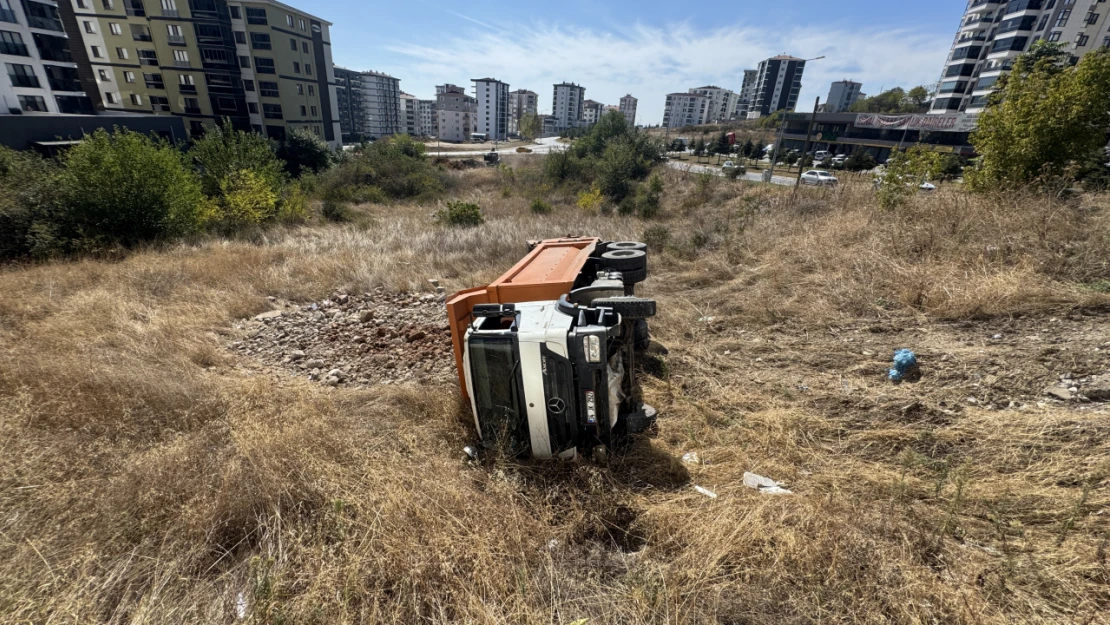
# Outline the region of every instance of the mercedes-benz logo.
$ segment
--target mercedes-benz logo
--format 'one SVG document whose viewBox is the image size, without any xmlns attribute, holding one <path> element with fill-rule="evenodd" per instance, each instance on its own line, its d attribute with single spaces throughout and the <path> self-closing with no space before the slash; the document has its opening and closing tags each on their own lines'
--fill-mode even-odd
<svg viewBox="0 0 1110 625">
<path fill-rule="evenodd" d="M 557 414 L 561 414 L 565 411 L 566 407 L 565 403 L 562 399 L 558 398 L 552 398 L 547 402 L 547 406 L 550 412 Z"/>
</svg>

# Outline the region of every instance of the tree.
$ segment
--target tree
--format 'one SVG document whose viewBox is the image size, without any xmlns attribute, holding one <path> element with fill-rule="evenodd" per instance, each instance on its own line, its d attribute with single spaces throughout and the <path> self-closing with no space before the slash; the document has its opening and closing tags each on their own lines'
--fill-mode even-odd
<svg viewBox="0 0 1110 625">
<path fill-rule="evenodd" d="M 913 88 L 905 95 L 910 105 L 922 112 L 926 109 L 927 105 L 932 97 L 930 92 L 925 86 L 918 86 Z"/>
<path fill-rule="evenodd" d="M 971 142 L 980 156 L 977 166 L 965 173 L 972 189 L 983 190 L 1038 183 L 1051 184 L 1060 178 L 1078 175 L 1082 163 L 1091 161 L 1093 154 L 1103 151 L 1110 125 L 1110 53 L 1102 48 L 1088 54 L 1075 66 L 1069 65 L 1070 55 L 1061 46 L 1041 41 L 1016 59 L 1011 73 L 999 81 L 1000 87 L 989 99 L 986 110 L 980 115 L 978 128 L 971 136 Z"/>
<path fill-rule="evenodd" d="M 518 127 L 518 131 L 521 136 L 528 140 L 533 140 L 543 134 L 543 121 L 539 116 L 531 114 L 526 114 L 519 119 Z"/>
<path fill-rule="evenodd" d="M 68 219 L 80 237 L 92 244 L 101 243 L 129 245 L 195 231 L 200 227 L 203 196 L 198 178 L 182 152 L 165 141 L 127 130 L 117 130 L 111 133 L 99 128 L 67 152 L 64 158 L 64 169 L 59 178 L 60 191 L 68 211 Z"/>
<path fill-rule="evenodd" d="M 756 147 L 752 140 L 749 138 L 743 145 L 740 149 L 741 153 L 743 157 L 748 159 L 755 160 L 755 155 Z"/>
<path fill-rule="evenodd" d="M 727 134 L 722 131 L 712 145 L 712 154 L 725 155 L 729 154 L 731 146 L 730 146 Z"/>
<path fill-rule="evenodd" d="M 878 164 L 876 159 L 869 151 L 861 147 L 855 150 L 844 162 L 844 167 L 846 170 L 859 172 L 874 169 Z"/>
<path fill-rule="evenodd" d="M 931 97 L 929 90 L 923 86 L 913 87 L 909 92 L 899 87 L 884 91 L 878 95 L 858 100 L 849 107 L 848 112 L 886 114 L 900 114 L 923 113 L 927 111 L 927 104 Z"/>
<path fill-rule="evenodd" d="M 702 139 L 699 138 L 695 144 L 693 149 L 693 153 L 695 157 L 699 157 L 705 155 L 707 149 L 706 142 Z"/>
<path fill-rule="evenodd" d="M 212 198 L 221 195 L 221 187 L 228 178 L 245 170 L 250 170 L 267 183 L 272 191 L 279 192 L 285 180 L 284 163 L 277 158 L 271 143 L 258 133 L 237 130 L 226 120 L 222 124 L 210 130 L 200 139 L 195 142 L 189 153 L 196 165 L 204 193 Z"/>
<path fill-rule="evenodd" d="M 926 181 L 940 179 L 945 167 L 946 156 L 919 144 L 901 152 L 895 152 L 887 162 L 885 174 L 878 181 L 878 187 L 880 203 L 884 208 L 893 208 L 900 205 L 909 197 L 917 193 L 920 184 Z"/>
<path fill-rule="evenodd" d="M 669 151 L 674 152 L 684 152 L 686 148 L 685 141 L 679 138 L 675 138 L 671 143 Z"/>
<path fill-rule="evenodd" d="M 289 133 L 277 151 L 278 157 L 285 161 L 285 169 L 293 178 L 298 178 L 305 172 L 319 173 L 329 168 L 332 161 L 332 154 L 326 143 L 306 128 L 300 128 Z"/>
</svg>

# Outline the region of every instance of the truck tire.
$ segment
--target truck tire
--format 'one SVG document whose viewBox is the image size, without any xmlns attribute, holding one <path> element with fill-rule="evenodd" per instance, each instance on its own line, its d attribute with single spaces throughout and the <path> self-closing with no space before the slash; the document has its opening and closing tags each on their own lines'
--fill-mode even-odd
<svg viewBox="0 0 1110 625">
<path fill-rule="evenodd" d="M 606 252 L 602 255 L 601 260 L 602 264 L 607 268 L 622 272 L 647 268 L 647 256 L 645 251 L 641 250 L 614 250 Z"/>
<path fill-rule="evenodd" d="M 650 346 L 650 333 L 647 319 L 636 319 L 634 326 L 634 346 L 637 351 L 646 351 Z"/>
<path fill-rule="evenodd" d="M 604 298 L 595 299 L 592 304 L 593 307 L 603 307 L 612 309 L 624 319 L 639 320 L 654 317 L 656 313 L 656 300 L 627 296 Z"/>
<path fill-rule="evenodd" d="M 640 283 L 647 279 L 647 269 L 639 269 L 637 270 L 630 270 L 621 272 L 623 283 L 627 286 Z"/>
<path fill-rule="evenodd" d="M 636 250 L 647 251 L 647 245 L 641 242 L 627 241 L 623 241 L 619 242 L 613 242 L 608 244 L 607 251 L 626 250 Z"/>
</svg>

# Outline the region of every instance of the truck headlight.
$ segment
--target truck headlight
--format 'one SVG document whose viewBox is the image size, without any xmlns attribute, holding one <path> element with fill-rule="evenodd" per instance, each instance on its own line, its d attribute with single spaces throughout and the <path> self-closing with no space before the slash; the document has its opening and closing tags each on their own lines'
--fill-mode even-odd
<svg viewBox="0 0 1110 625">
<path fill-rule="evenodd" d="M 587 422 L 592 425 L 597 423 L 595 393 L 592 391 L 585 391 L 585 402 L 587 418 Z"/>
<path fill-rule="evenodd" d="M 583 339 L 583 349 L 585 353 L 587 362 L 594 363 L 598 363 L 602 362 L 601 357 L 600 339 L 596 336 L 585 336 Z"/>
</svg>

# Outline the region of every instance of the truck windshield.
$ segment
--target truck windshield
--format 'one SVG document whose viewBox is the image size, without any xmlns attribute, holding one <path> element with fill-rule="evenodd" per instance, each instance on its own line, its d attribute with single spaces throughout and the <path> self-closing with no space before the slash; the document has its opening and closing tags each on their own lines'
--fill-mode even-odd
<svg viewBox="0 0 1110 625">
<path fill-rule="evenodd" d="M 521 450 L 529 441 L 524 411 L 522 407 L 522 388 L 518 363 L 519 357 L 512 337 L 475 337 L 471 339 L 469 347 L 472 382 L 472 392 L 482 430 L 482 438 L 488 444 L 502 441 L 515 451 Z"/>
</svg>

